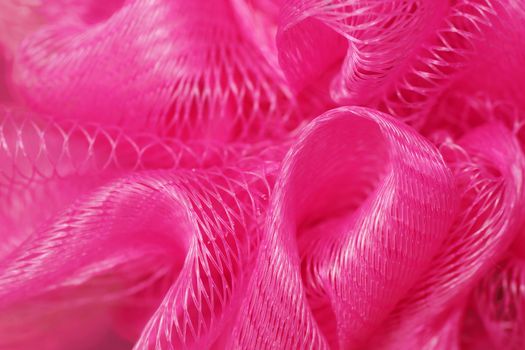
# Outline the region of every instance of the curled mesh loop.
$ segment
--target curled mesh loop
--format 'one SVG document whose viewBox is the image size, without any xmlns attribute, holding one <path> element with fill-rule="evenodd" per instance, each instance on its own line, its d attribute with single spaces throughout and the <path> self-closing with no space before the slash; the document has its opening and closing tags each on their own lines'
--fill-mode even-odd
<svg viewBox="0 0 525 350">
<path fill-rule="evenodd" d="M 510 0 L 0 0 L 0 350 L 336 349 L 519 350 L 525 346 L 523 285 L 525 250 L 525 97 L 525 1 Z"/>
</svg>

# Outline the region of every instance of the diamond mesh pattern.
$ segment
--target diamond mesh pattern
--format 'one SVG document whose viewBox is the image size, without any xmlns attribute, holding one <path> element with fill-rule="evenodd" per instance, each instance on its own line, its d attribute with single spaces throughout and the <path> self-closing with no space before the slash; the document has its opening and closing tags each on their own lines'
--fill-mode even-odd
<svg viewBox="0 0 525 350">
<path fill-rule="evenodd" d="M 225 1 L 196 2 L 157 0 L 138 0 L 129 2 L 104 21 L 92 24 L 73 25 L 68 22 L 45 28 L 30 37 L 21 49 L 14 71 L 14 78 L 20 92 L 35 110 L 55 115 L 80 120 L 112 122 L 132 130 L 148 129 L 162 135 L 169 135 L 187 139 L 200 138 L 227 140 L 281 134 L 293 124 L 294 100 L 278 69 L 269 63 L 236 21 L 234 9 Z"/>
<path fill-rule="evenodd" d="M 524 64 L 525 4 L 514 0 L 87 0 L 4 0 L 0 5 L 0 350 L 249 349 L 372 349 L 492 350 L 524 348 L 523 260 L 525 256 L 525 133 Z"/>
</svg>

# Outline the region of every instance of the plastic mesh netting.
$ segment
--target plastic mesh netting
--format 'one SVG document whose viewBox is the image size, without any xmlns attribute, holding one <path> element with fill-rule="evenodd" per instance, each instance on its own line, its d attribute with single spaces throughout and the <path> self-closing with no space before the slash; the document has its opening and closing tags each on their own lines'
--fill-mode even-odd
<svg viewBox="0 0 525 350">
<path fill-rule="evenodd" d="M 0 5 L 0 350 L 131 349 L 379 349 L 478 350 L 522 349 L 525 345 L 525 135 L 525 4 L 511 0 L 108 0 L 4 0 Z"/>
</svg>

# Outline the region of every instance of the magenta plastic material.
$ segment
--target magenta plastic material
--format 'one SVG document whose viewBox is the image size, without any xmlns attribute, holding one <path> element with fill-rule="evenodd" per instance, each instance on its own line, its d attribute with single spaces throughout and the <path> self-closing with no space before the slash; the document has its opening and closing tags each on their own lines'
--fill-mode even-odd
<svg viewBox="0 0 525 350">
<path fill-rule="evenodd" d="M 0 0 L 0 350 L 334 349 L 339 350 L 523 350 L 525 344 L 525 1 L 505 0 Z"/>
</svg>

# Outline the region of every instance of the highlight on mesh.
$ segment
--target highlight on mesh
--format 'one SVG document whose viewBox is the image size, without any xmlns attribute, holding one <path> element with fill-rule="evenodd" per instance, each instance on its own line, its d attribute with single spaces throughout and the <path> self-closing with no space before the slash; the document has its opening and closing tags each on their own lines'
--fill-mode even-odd
<svg viewBox="0 0 525 350">
<path fill-rule="evenodd" d="M 1 0 L 0 5 L 0 350 L 186 349 L 519 350 L 525 348 L 525 154 L 525 2 L 512 0 L 91 0 Z"/>
</svg>

